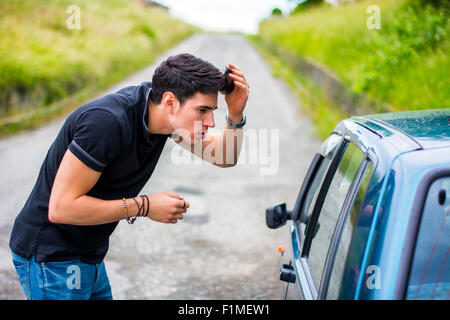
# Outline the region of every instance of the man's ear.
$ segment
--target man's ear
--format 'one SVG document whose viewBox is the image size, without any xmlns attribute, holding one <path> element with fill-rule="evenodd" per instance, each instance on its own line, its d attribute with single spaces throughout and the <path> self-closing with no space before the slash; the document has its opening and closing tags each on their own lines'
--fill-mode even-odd
<svg viewBox="0 0 450 320">
<path fill-rule="evenodd" d="M 163 94 L 161 102 L 163 107 L 166 111 L 167 113 L 172 114 L 174 113 L 176 106 L 177 101 L 178 101 L 173 93 L 169 91 L 167 91 Z"/>
</svg>

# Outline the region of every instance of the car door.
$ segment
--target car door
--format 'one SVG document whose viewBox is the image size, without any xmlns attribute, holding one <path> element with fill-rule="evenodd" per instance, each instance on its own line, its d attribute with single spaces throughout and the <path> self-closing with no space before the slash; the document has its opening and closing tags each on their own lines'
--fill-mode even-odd
<svg viewBox="0 0 450 320">
<path fill-rule="evenodd" d="M 333 163 L 337 161 L 338 155 L 343 149 L 343 137 L 333 132 L 324 142 L 321 146 L 319 152 L 314 158 L 304 180 L 301 188 L 294 208 L 292 212 L 292 219 L 290 237 L 287 241 L 290 245 L 285 256 L 281 260 L 281 267 L 294 269 L 297 276 L 295 283 L 288 283 L 282 284 L 282 298 L 291 299 L 313 299 L 315 292 L 314 287 L 311 286 L 310 280 L 304 272 L 302 266 L 303 260 L 300 256 L 300 252 L 305 238 L 306 228 L 311 217 L 316 200 L 325 178 Z M 284 272 L 281 268 L 280 273 Z"/>
<path fill-rule="evenodd" d="M 326 150 L 322 150 L 322 162 L 318 163 L 315 177 L 311 181 L 303 193 L 301 192 L 293 213 L 294 221 L 292 225 L 292 234 L 296 236 L 302 247 L 298 246 L 298 253 L 295 259 L 295 268 L 299 279 L 298 284 L 299 289 L 305 299 L 316 299 L 321 298 L 322 277 L 326 281 L 324 275 L 327 258 L 339 217 L 342 211 L 350 209 L 345 204 L 351 196 L 352 186 L 360 180 L 361 167 L 364 157 L 364 152 L 351 142 L 344 140 L 338 147 L 334 148 L 332 154 L 327 154 Z"/>
<path fill-rule="evenodd" d="M 369 188 L 369 184 L 373 175 L 374 161 L 367 156 L 363 161 L 357 174 L 337 222 L 332 241 L 328 254 L 324 272 L 322 277 L 320 295 L 321 299 L 353 299 L 357 287 L 362 259 L 368 236 L 373 214 L 374 201 L 377 199 L 374 193 L 368 192 Z"/>
<path fill-rule="evenodd" d="M 425 183 L 429 185 L 424 202 L 420 219 L 420 223 L 417 229 L 417 238 L 413 245 L 414 251 L 412 258 L 407 285 L 404 298 L 410 300 L 450 300 L 450 264 L 448 260 L 450 253 L 450 168 L 447 168 L 431 179 Z"/>
</svg>

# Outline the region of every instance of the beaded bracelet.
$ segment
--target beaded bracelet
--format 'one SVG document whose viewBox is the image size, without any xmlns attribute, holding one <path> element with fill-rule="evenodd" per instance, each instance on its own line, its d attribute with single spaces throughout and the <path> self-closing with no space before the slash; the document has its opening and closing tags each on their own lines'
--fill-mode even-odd
<svg viewBox="0 0 450 320">
<path fill-rule="evenodd" d="M 124 215 L 126 220 L 129 221 L 128 212 L 126 203 L 126 199 L 125 198 L 121 199 L 123 200 L 124 211 Z"/>
</svg>

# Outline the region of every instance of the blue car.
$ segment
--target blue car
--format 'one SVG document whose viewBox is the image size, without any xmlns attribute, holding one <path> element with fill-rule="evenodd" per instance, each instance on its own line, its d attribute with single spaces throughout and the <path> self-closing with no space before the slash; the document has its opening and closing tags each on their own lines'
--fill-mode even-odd
<svg viewBox="0 0 450 320">
<path fill-rule="evenodd" d="M 313 160 L 301 186 L 297 200 L 292 210 L 288 210 L 285 203 L 266 209 L 266 222 L 268 227 L 274 229 L 288 223 L 289 230 L 286 243 L 280 247 L 281 256 L 280 273 L 282 299 L 450 299 L 450 109 L 390 113 L 355 117 L 341 121 L 322 145 Z"/>
</svg>

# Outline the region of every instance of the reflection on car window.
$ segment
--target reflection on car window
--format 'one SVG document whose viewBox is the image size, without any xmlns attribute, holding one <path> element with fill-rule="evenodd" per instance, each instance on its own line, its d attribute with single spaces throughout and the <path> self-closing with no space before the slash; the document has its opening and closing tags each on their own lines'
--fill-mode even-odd
<svg viewBox="0 0 450 320">
<path fill-rule="evenodd" d="M 345 271 L 341 289 L 339 299 L 348 299 L 369 300 L 374 298 L 374 295 L 380 290 L 374 290 L 374 286 L 368 284 L 373 282 L 368 278 L 373 276 L 373 268 L 379 265 L 379 258 L 386 247 L 382 242 L 376 240 L 382 229 L 386 225 L 389 218 L 389 209 L 391 205 L 395 187 L 395 171 L 391 169 L 388 173 L 381 175 L 375 171 L 373 176 L 370 181 L 364 202 L 364 206 L 358 218 L 353 238 L 357 240 L 352 241 L 348 259 L 346 263 Z M 373 239 L 369 242 L 369 233 L 373 230 Z M 367 253 L 367 260 L 363 264 L 363 256 Z M 377 221 L 376 225 L 372 225 L 375 216 L 377 217 Z M 381 281 L 381 276 L 377 278 Z M 362 266 L 365 270 L 361 270 Z"/>
<path fill-rule="evenodd" d="M 450 251 L 450 177 L 446 177 L 435 180 L 430 186 L 423 211 L 409 280 L 406 299 L 450 299 L 450 263 L 448 259 Z"/>
<path fill-rule="evenodd" d="M 351 143 L 349 143 L 336 172 L 331 183 L 323 204 L 318 220 L 319 228 L 316 235 L 312 241 L 311 247 L 309 253 L 309 262 L 315 284 L 318 288 L 319 285 L 327 254 L 329 248 L 336 223 L 352 181 L 356 173 L 363 156 L 363 152 Z"/>
<path fill-rule="evenodd" d="M 309 190 L 301 207 L 300 216 L 305 217 L 307 221 L 311 215 L 315 203 L 326 173 L 328 170 L 330 164 L 335 155 L 338 148 L 339 143 L 342 141 L 342 137 L 336 134 L 333 134 L 322 144 L 321 149 L 325 150 L 326 156 L 322 160 L 318 169 L 308 190 Z"/>
<path fill-rule="evenodd" d="M 321 186 L 323 182 L 325 174 L 327 171 L 331 161 L 330 159 L 324 158 L 321 163 L 319 168 L 310 187 L 307 195 L 303 204 L 301 213 L 306 217 L 310 217 L 319 192 Z"/>
<path fill-rule="evenodd" d="M 372 205 L 367 205 L 361 210 L 373 167 L 372 162 L 369 161 L 365 170 L 349 213 L 346 218 L 336 254 L 327 292 L 326 299 L 351 299 L 353 296 L 353 292 L 349 292 L 347 289 L 355 286 L 342 286 L 345 270 L 347 275 L 346 278 L 347 281 L 356 282 L 359 274 L 359 267 L 361 255 L 356 253 L 361 252 L 366 242 L 360 237 L 368 232 L 356 232 L 357 225 L 356 224 L 360 215 L 367 214 L 368 210 L 372 211 Z M 341 288 L 341 294 L 338 293 Z"/>
</svg>

